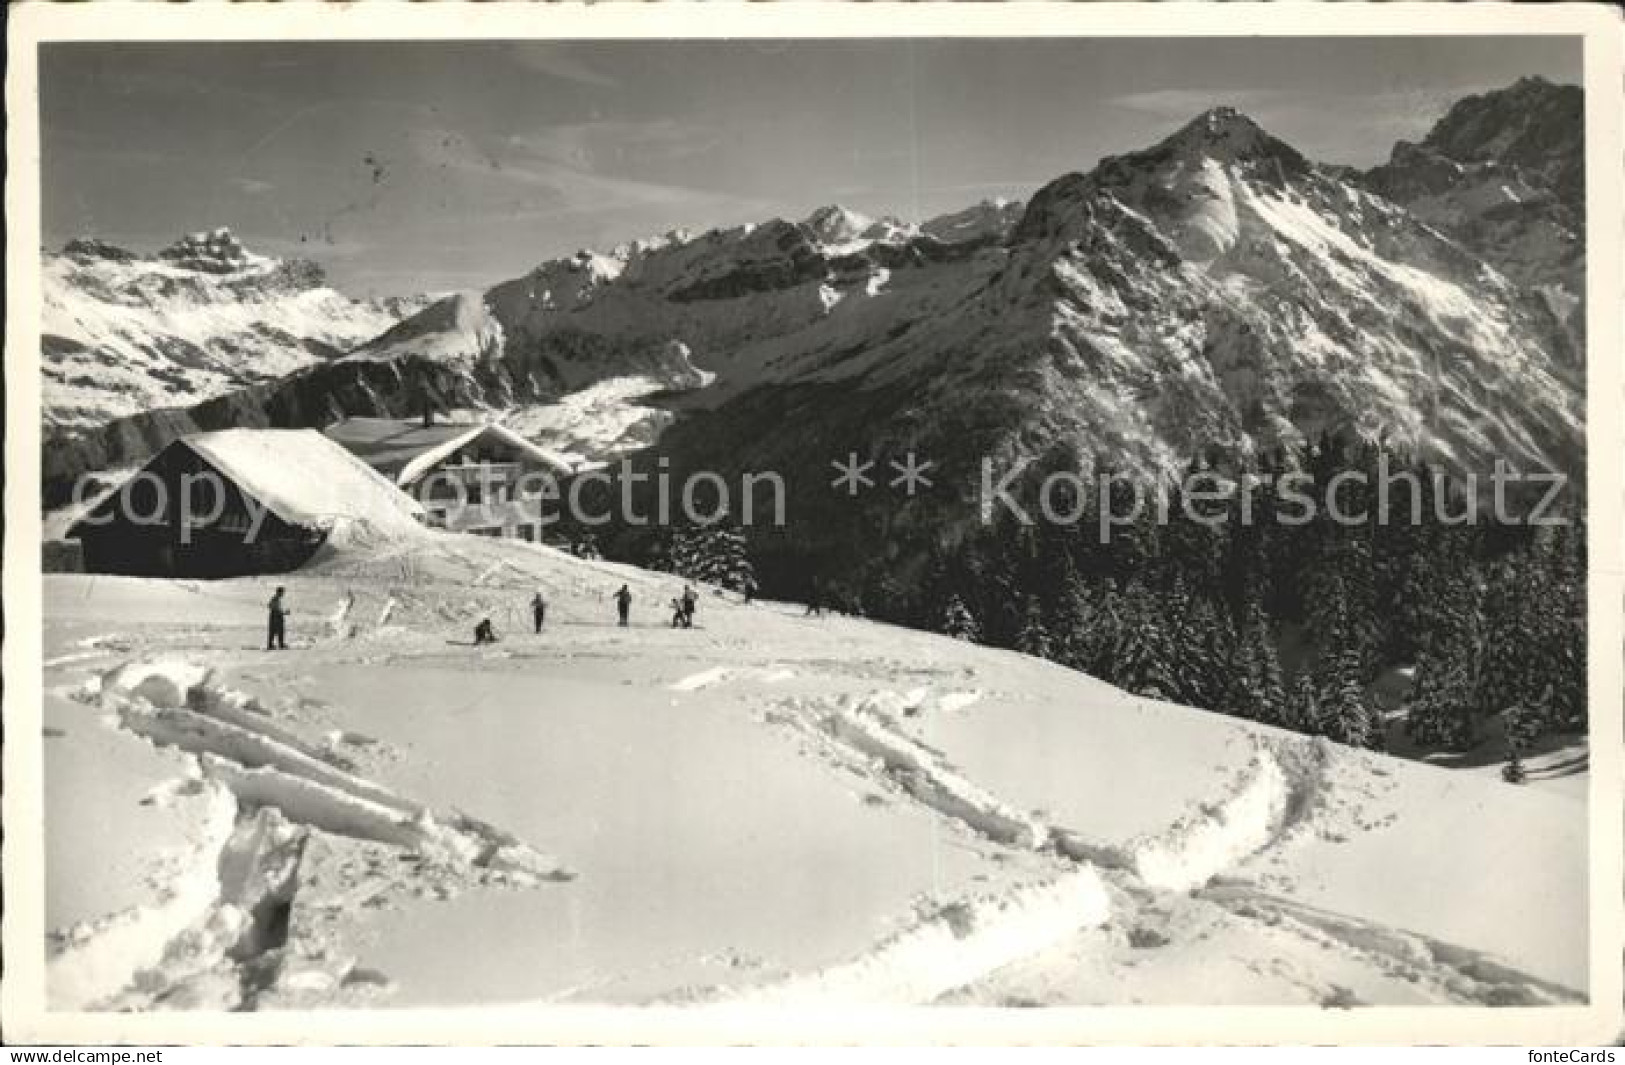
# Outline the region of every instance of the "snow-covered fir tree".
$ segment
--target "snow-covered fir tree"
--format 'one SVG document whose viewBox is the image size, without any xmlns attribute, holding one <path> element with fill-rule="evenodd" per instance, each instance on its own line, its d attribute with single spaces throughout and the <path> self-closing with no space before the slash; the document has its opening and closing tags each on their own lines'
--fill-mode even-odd
<svg viewBox="0 0 1625 1065">
<path fill-rule="evenodd" d="M 953 595 L 944 610 L 941 626 L 941 630 L 944 634 L 953 638 L 970 642 L 977 642 L 980 638 L 980 627 L 968 608 L 958 595 Z"/>
<path fill-rule="evenodd" d="M 670 540 L 665 561 L 669 571 L 690 579 L 741 592 L 756 586 L 755 572 L 749 556 L 748 544 L 741 529 L 729 522 L 724 521 L 707 525 L 675 529 Z"/>
<path fill-rule="evenodd" d="M 1055 657 L 1054 644 L 1043 616 L 1041 605 L 1035 596 L 1029 596 L 1027 603 L 1023 626 L 1017 640 L 1017 649 L 1028 655 L 1049 659 Z"/>
</svg>

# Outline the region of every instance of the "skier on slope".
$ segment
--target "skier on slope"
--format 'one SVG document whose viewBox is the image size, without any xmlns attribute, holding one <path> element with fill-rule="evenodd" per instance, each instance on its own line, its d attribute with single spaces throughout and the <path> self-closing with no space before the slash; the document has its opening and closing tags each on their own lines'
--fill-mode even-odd
<svg viewBox="0 0 1625 1065">
<path fill-rule="evenodd" d="M 696 610 L 698 597 L 691 585 L 685 584 L 681 599 L 681 608 L 682 628 L 692 628 L 694 616 Z"/>
<path fill-rule="evenodd" d="M 285 627 L 285 618 L 288 612 L 284 598 L 286 588 L 278 586 L 268 603 L 268 631 L 267 650 L 280 649 L 286 650 Z"/>
<path fill-rule="evenodd" d="M 627 585 L 623 583 L 620 589 L 612 596 L 616 600 L 620 627 L 628 627 L 630 606 L 632 601 L 632 596 Z"/>
<path fill-rule="evenodd" d="M 498 642 L 492 623 L 489 618 L 484 618 L 477 625 L 474 632 L 474 646 Z"/>
<path fill-rule="evenodd" d="M 535 633 L 541 633 L 545 619 L 546 607 L 546 601 L 543 593 L 539 588 L 531 600 L 531 609 Z"/>
</svg>

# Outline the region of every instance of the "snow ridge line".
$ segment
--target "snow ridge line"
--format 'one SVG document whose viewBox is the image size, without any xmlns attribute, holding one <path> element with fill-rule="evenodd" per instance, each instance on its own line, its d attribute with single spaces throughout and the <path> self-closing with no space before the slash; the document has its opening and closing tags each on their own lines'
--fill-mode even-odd
<svg viewBox="0 0 1625 1065">
<path fill-rule="evenodd" d="M 1311 815 L 1323 763 L 1328 756 L 1323 744 L 1307 748 L 1258 740 L 1251 762 L 1221 800 L 1205 803 L 1164 830 L 1121 845 L 1092 843 L 1064 826 L 1050 824 L 1015 807 L 958 773 L 936 752 L 901 731 L 887 712 L 898 706 L 906 713 L 929 702 L 929 692 L 896 693 L 881 691 L 853 701 L 844 698 L 831 710 L 812 702 L 814 728 L 807 729 L 807 715 L 770 711 L 769 717 L 832 743 L 836 753 L 880 763 L 884 776 L 922 804 L 996 842 L 1029 850 L 1051 849 L 1072 861 L 1128 871 L 1149 888 L 1184 892 L 1202 886 L 1225 869 L 1286 838 L 1302 820 Z M 783 706 L 806 709 L 807 704 L 791 698 Z"/>
<path fill-rule="evenodd" d="M 852 961 L 774 983 L 739 990 L 715 1000 L 718 1004 L 811 1007 L 930 1003 L 1001 968 L 1046 949 L 1080 929 L 1102 926 L 1110 919 L 1111 901 L 1104 881 L 1091 866 L 1082 865 L 1056 879 L 1001 895 L 953 902 Z"/>
<path fill-rule="evenodd" d="M 272 807 L 242 812 L 216 858 L 215 899 L 205 915 L 167 943 L 158 962 L 135 971 L 127 987 L 98 1006 L 103 1009 L 122 1010 L 174 1007 L 236 1010 L 253 1009 L 260 993 L 274 986 L 281 972 L 291 909 L 300 884 L 300 870 L 310 829 L 291 823 Z"/>
<path fill-rule="evenodd" d="M 1075 833 L 1019 811 L 948 767 L 939 754 L 900 732 L 885 711 L 900 705 L 906 714 L 923 703 L 927 693 L 878 693 L 834 708 L 809 715 L 771 711 L 767 717 L 832 742 L 836 749 L 880 764 L 884 775 L 926 806 L 998 842 L 1027 849 L 1049 848 L 1077 864 L 1074 870 L 1049 883 L 994 897 L 957 901 L 845 964 L 726 996 L 728 1003 L 819 1005 L 931 1002 L 1049 947 L 1082 929 L 1103 926 L 1113 919 L 1113 904 L 1101 868 L 1120 868 L 1152 890 L 1188 892 L 1205 885 L 1226 868 L 1278 842 L 1310 813 L 1325 750 L 1283 751 L 1279 760 L 1265 741 L 1225 798 L 1204 806 L 1164 831 L 1123 846 L 1092 845 Z M 807 706 L 794 698 L 782 704 L 791 709 Z"/>
<path fill-rule="evenodd" d="M 47 961 L 47 997 L 53 1009 L 84 1010 L 112 997 L 131 984 L 137 972 L 160 961 L 168 944 L 209 913 L 218 896 L 217 858 L 233 834 L 239 807 L 229 789 L 219 782 L 204 782 L 203 800 L 208 807 L 201 841 L 181 860 L 179 870 L 166 882 L 161 900 L 156 906 L 136 906 L 50 934 L 54 945 Z"/>
<path fill-rule="evenodd" d="M 795 675 L 791 669 L 774 667 L 754 668 L 742 668 L 718 666 L 682 677 L 667 686 L 669 690 L 686 693 L 693 692 L 733 679 L 748 679 L 766 683 L 778 683 L 794 679 Z"/>
<path fill-rule="evenodd" d="M 295 737 L 263 720 L 253 698 L 218 686 L 211 671 L 183 661 L 128 663 L 94 680 L 76 696 L 114 712 L 120 725 L 156 746 L 174 747 L 193 754 L 202 773 L 196 789 L 211 803 L 203 840 L 169 882 L 158 906 L 132 908 L 58 935 L 63 944 L 47 963 L 51 1000 L 58 1009 L 142 1009 L 173 1007 L 254 1009 L 263 993 L 275 993 L 286 961 L 289 915 L 298 892 L 304 850 L 313 830 L 402 848 L 453 871 L 476 868 L 506 873 L 509 882 L 522 885 L 574 877 L 568 870 L 502 830 L 457 811 L 437 816 L 426 807 L 325 761 Z"/>
<path fill-rule="evenodd" d="M 1272 844 L 1284 829 L 1291 791 L 1286 773 L 1267 747 L 1261 746 L 1227 798 L 1184 817 L 1168 829 L 1152 837 L 1131 843 L 1127 848 L 1127 865 L 1142 883 L 1154 889 L 1184 893 L 1203 886 L 1219 873 Z"/>
<path fill-rule="evenodd" d="M 1039 849 L 1049 841 L 1050 830 L 1036 818 L 1009 805 L 948 767 L 939 756 L 895 729 L 878 709 L 874 698 L 828 713 L 822 720 L 822 728 L 833 738 L 867 757 L 881 761 L 887 775 L 920 802 L 998 842 L 1030 850 Z"/>
<path fill-rule="evenodd" d="M 326 752 L 316 751 L 267 722 L 262 723 L 236 709 L 253 702 L 248 696 L 219 687 L 211 671 L 183 662 L 136 663 L 110 671 L 79 695 L 117 714 L 121 726 L 159 746 L 173 747 L 197 755 L 206 778 L 226 785 L 246 808 L 273 807 L 292 820 L 330 833 L 397 846 L 439 861 L 503 869 L 532 880 L 574 878 L 568 868 L 494 827 L 457 812 L 437 814 L 424 805 L 337 766 Z"/>
<path fill-rule="evenodd" d="M 1274 896 L 1241 885 L 1227 884 L 1207 888 L 1196 896 L 1246 919 L 1263 921 L 1297 935 L 1361 954 L 1417 983 L 1438 985 L 1453 1000 L 1490 1006 L 1542 1006 L 1584 1003 L 1584 994 L 1518 970 L 1486 953 L 1453 945 L 1423 934 L 1381 925 Z"/>
</svg>

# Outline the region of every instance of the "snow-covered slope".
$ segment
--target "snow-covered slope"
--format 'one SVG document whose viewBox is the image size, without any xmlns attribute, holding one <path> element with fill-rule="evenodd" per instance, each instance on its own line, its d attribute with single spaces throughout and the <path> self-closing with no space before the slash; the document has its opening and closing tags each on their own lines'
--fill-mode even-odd
<svg viewBox="0 0 1625 1065">
<path fill-rule="evenodd" d="M 47 428 L 82 429 L 152 408 L 187 406 L 248 384 L 273 380 L 380 333 L 401 316 L 423 309 L 423 301 L 411 297 L 372 302 L 351 299 L 328 286 L 315 263 L 270 258 L 247 251 L 226 229 L 189 235 L 150 258 L 95 240 L 76 240 L 44 258 L 42 339 L 44 417 Z"/>
<path fill-rule="evenodd" d="M 340 551 L 287 578 L 293 652 L 256 651 L 267 584 L 47 576 L 44 596 L 48 748 L 61 777 L 47 794 L 47 876 L 54 887 L 48 968 L 53 1006 L 240 1008 L 663 1002 L 705 1007 L 903 1004 L 1569 1004 L 1587 990 L 1584 799 L 1386 758 L 1126 694 L 1085 676 L 1028 657 L 854 619 L 806 619 L 799 608 L 703 595 L 694 630 L 664 624 L 677 579 L 521 544 L 423 531 L 362 552 Z M 133 863 L 129 845 L 96 846 L 114 827 L 173 850 L 169 862 Z M 625 582 L 634 596 L 632 628 L 616 628 L 608 595 Z M 524 605 L 539 586 L 550 602 L 545 633 L 531 636 Z M 503 642 L 476 650 L 468 635 L 479 618 L 492 618 Z M 254 919 L 281 906 L 288 920 L 272 927 Z M 245 815 L 216 831 L 221 805 Z"/>
</svg>

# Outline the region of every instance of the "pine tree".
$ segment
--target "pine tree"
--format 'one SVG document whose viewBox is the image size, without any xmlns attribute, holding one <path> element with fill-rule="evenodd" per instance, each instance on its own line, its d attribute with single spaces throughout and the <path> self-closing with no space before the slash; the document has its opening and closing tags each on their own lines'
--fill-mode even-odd
<svg viewBox="0 0 1625 1065">
<path fill-rule="evenodd" d="M 1356 649 L 1348 648 L 1330 656 L 1318 695 L 1317 707 L 1320 717 L 1321 733 L 1336 742 L 1356 747 L 1380 749 L 1383 745 L 1380 723 L 1369 705 L 1362 677 L 1363 657 Z"/>
<path fill-rule="evenodd" d="M 1566 525 L 1541 531 L 1547 534 L 1538 545 L 1532 563 L 1545 575 L 1538 609 L 1539 669 L 1552 688 L 1546 703 L 1547 729 L 1585 732 L 1588 723 L 1587 654 L 1586 526 L 1583 507 L 1577 505 L 1565 512 Z"/>
<path fill-rule="evenodd" d="M 1433 653 L 1424 656 L 1417 666 L 1414 684 L 1405 701 L 1406 732 L 1417 744 L 1460 751 L 1470 748 L 1476 740 L 1475 716 L 1471 700 L 1474 687 L 1467 662 L 1461 656 L 1444 653 Z"/>
<path fill-rule="evenodd" d="M 970 611 L 958 595 L 953 595 L 945 608 L 942 623 L 942 632 L 953 638 L 970 642 L 978 642 L 980 638 L 980 628 Z"/>
<path fill-rule="evenodd" d="M 1522 756 L 1538 738 L 1543 729 L 1549 708 L 1540 704 L 1551 696 L 1549 687 L 1538 702 L 1518 702 L 1507 708 L 1503 713 L 1506 760 L 1501 776 L 1510 783 L 1523 783 L 1527 775 L 1522 762 Z"/>
<path fill-rule="evenodd" d="M 1256 602 L 1250 605 L 1230 653 L 1227 680 L 1216 707 L 1220 712 L 1274 726 L 1287 725 L 1286 698 L 1277 651 L 1261 606 Z"/>
<path fill-rule="evenodd" d="M 1050 635 L 1059 661 L 1071 668 L 1092 673 L 1097 666 L 1102 646 L 1102 625 L 1094 598 L 1085 582 L 1074 573 L 1062 588 L 1057 600 L 1050 629 Z"/>
<path fill-rule="evenodd" d="M 878 572 L 872 573 L 864 586 L 863 599 L 870 616 L 883 621 L 896 624 L 906 623 L 911 613 L 910 596 L 896 576 L 886 567 L 881 567 Z"/>
<path fill-rule="evenodd" d="M 664 562 L 670 571 L 686 578 L 742 592 L 756 581 L 754 569 L 749 557 L 748 546 L 743 531 L 731 523 L 725 521 L 703 526 L 673 530 Z"/>
<path fill-rule="evenodd" d="M 1282 724 L 1286 727 L 1310 735 L 1323 735 L 1323 719 L 1317 690 L 1311 675 L 1307 671 L 1300 674 L 1288 694 Z"/>
<path fill-rule="evenodd" d="M 1406 733 L 1418 744 L 1460 751 L 1471 748 L 1477 740 L 1485 658 L 1484 619 L 1481 611 L 1482 591 L 1477 575 L 1469 569 L 1445 584 L 1431 610 L 1434 621 L 1426 637 L 1427 645 L 1416 667 L 1415 680 L 1406 702 Z"/>
<path fill-rule="evenodd" d="M 1033 596 L 1028 596 L 1024 623 L 1017 640 L 1017 649 L 1026 654 L 1045 659 L 1055 659 L 1056 653 L 1050 634 L 1045 624 L 1041 608 L 1037 598 Z"/>
<path fill-rule="evenodd" d="M 1189 593 L 1182 580 L 1177 581 L 1165 600 L 1164 623 L 1170 628 L 1169 669 L 1178 684 L 1177 698 L 1190 705 L 1209 708 L 1220 700 L 1228 679 L 1226 667 L 1235 639 L 1228 622 L 1222 618 L 1213 601 L 1204 595 Z"/>
<path fill-rule="evenodd" d="M 1171 638 L 1171 631 L 1160 605 L 1142 585 L 1134 585 L 1126 595 L 1129 604 L 1122 632 L 1110 660 L 1110 681 L 1126 690 L 1152 698 L 1174 701 L 1182 699 L 1182 685 L 1174 665 L 1176 656 Z"/>
</svg>

